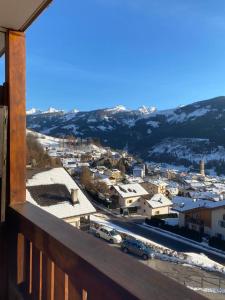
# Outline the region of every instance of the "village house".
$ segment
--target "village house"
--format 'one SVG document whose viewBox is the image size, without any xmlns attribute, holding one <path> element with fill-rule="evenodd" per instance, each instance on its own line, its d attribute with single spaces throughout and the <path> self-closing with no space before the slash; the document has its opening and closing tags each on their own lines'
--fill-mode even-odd
<svg viewBox="0 0 225 300">
<path fill-rule="evenodd" d="M 168 185 L 166 188 L 166 196 L 170 198 L 171 199 L 179 194 L 179 188 L 175 186 Z"/>
<path fill-rule="evenodd" d="M 140 184 L 136 183 L 133 183 L 129 184 L 124 184 L 116 185 L 112 187 L 112 193 L 113 195 L 118 197 L 118 202 L 121 209 L 127 208 L 130 213 L 136 213 L 138 210 L 140 206 L 140 201 L 139 201 L 142 196 L 146 196 L 149 194 L 148 193 Z"/>
<path fill-rule="evenodd" d="M 123 175 L 122 175 L 120 170 L 116 169 L 106 169 L 104 173 L 108 176 L 110 180 L 115 180 L 117 182 L 121 181 L 123 179 Z"/>
<path fill-rule="evenodd" d="M 139 177 L 144 178 L 145 176 L 145 166 L 144 164 L 142 165 L 138 165 L 134 166 L 133 171 L 133 176 L 135 177 Z"/>
<path fill-rule="evenodd" d="M 166 195 L 166 189 L 167 183 L 164 182 L 160 180 L 156 180 L 154 181 L 147 181 L 143 183 L 142 182 L 142 187 L 147 190 L 150 195 L 152 196 L 156 194 L 161 194 Z"/>
<path fill-rule="evenodd" d="M 144 197 L 140 199 L 140 208 L 138 209 L 138 213 L 149 218 L 153 217 L 152 216 L 169 214 L 172 204 L 171 200 L 166 197 L 165 195 L 161 194 L 155 194 L 154 196 L 149 199 L 144 198 Z"/>
<path fill-rule="evenodd" d="M 37 206 L 72 225 L 80 229 L 88 229 L 90 221 L 90 215 L 96 212 L 96 210 L 71 177 L 64 168 L 55 168 L 47 170 L 27 170 L 27 182 L 26 186 L 27 188 L 26 197 L 29 202 Z"/>
<path fill-rule="evenodd" d="M 225 240 L 225 200 L 216 202 L 205 200 L 190 201 L 190 200 L 177 206 L 175 210 L 179 212 L 179 227 L 186 227 L 192 230 L 194 230 L 203 234 L 206 234 L 210 236 L 214 236 Z"/>
</svg>

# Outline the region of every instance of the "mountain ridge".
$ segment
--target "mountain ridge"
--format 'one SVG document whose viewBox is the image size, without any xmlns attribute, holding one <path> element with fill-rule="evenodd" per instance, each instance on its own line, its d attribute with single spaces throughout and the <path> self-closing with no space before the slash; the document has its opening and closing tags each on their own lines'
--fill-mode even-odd
<svg viewBox="0 0 225 300">
<path fill-rule="evenodd" d="M 217 172 L 221 172 L 225 159 L 225 97 L 221 96 L 215 98 L 199 101 L 180 107 L 172 109 L 157 111 L 156 108 L 148 108 L 129 110 L 122 106 L 112 109 L 99 109 L 91 111 L 70 113 L 61 111 L 45 113 L 31 114 L 27 115 L 27 122 L 28 128 L 35 130 L 39 132 L 56 136 L 74 135 L 81 138 L 92 137 L 99 138 L 103 144 L 115 148 L 122 149 L 126 148 L 132 153 L 139 156 L 144 159 L 150 161 L 164 162 L 188 166 L 196 166 L 202 158 L 205 160 L 209 168 L 214 168 Z"/>
</svg>

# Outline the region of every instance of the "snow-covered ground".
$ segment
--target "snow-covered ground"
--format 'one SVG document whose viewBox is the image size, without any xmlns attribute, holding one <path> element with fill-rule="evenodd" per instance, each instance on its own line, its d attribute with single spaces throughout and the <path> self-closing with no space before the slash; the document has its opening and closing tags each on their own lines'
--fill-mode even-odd
<svg viewBox="0 0 225 300">
<path fill-rule="evenodd" d="M 225 294 L 225 289 L 221 288 L 204 288 L 196 287 L 186 286 L 189 288 L 197 292 L 211 293 L 214 294 Z"/>
<path fill-rule="evenodd" d="M 214 261 L 210 259 L 204 254 L 190 253 L 177 252 L 171 249 L 154 242 L 152 240 L 144 238 L 141 236 L 134 234 L 128 230 L 125 229 L 110 222 L 108 218 L 104 215 L 100 214 L 96 214 L 91 216 L 91 221 L 98 224 L 108 226 L 113 228 L 119 232 L 133 237 L 138 240 L 140 240 L 148 245 L 153 248 L 156 254 L 156 258 L 172 262 L 181 264 L 185 266 L 189 266 L 198 267 L 203 269 L 207 271 L 211 271 L 220 272 L 225 274 L 225 266 Z"/>
<path fill-rule="evenodd" d="M 153 155 L 166 154 L 171 155 L 171 157 L 177 157 L 180 159 L 184 159 L 193 163 L 194 162 L 199 163 L 204 157 L 204 161 L 207 162 L 218 160 L 225 161 L 225 148 L 222 146 L 215 146 L 211 145 L 212 147 L 211 153 L 208 153 L 208 148 L 210 144 L 210 141 L 206 139 L 192 138 L 175 138 L 173 139 L 164 139 L 157 144 L 155 144 L 149 152 L 149 155 Z M 198 148 L 203 150 L 202 152 L 196 151 L 194 146 L 198 145 Z M 205 153 L 203 152 L 205 148 Z"/>
</svg>

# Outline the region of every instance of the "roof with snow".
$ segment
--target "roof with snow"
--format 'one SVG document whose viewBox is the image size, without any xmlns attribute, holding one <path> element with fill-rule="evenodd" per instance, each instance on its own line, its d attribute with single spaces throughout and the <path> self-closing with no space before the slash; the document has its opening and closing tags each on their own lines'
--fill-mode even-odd
<svg viewBox="0 0 225 300">
<path fill-rule="evenodd" d="M 114 187 L 118 193 L 119 193 L 121 197 L 125 198 L 132 197 L 136 197 L 141 196 L 148 195 L 148 193 L 140 184 L 136 183 L 131 183 L 129 184 L 123 184 L 114 186 Z"/>
<path fill-rule="evenodd" d="M 153 208 L 158 208 L 166 206 L 168 206 L 172 205 L 172 204 L 171 200 L 167 198 L 167 197 L 162 194 L 158 193 L 159 194 L 155 194 L 150 200 L 146 200 L 149 205 Z"/>
<path fill-rule="evenodd" d="M 78 216 L 95 213 L 96 211 L 95 209 L 87 198 L 83 193 L 75 182 L 67 172 L 64 168 L 53 168 L 53 169 L 41 171 L 33 170 L 31 175 L 27 182 L 26 200 L 52 214 L 59 218 L 67 218 L 75 216 Z M 71 190 L 78 190 L 78 201 L 76 204 L 72 204 L 71 197 Z"/>
<path fill-rule="evenodd" d="M 215 201 L 204 200 L 200 199 L 196 200 L 186 197 L 174 197 L 172 201 L 174 205 L 174 209 L 179 212 L 186 212 L 197 209 L 214 209 L 222 207 L 225 207 L 225 200 L 221 201 L 213 202 Z"/>
<path fill-rule="evenodd" d="M 193 192 L 189 192 L 189 193 L 192 199 L 193 198 L 199 199 L 212 200 L 217 201 L 221 200 L 220 195 L 217 193 L 209 191 L 201 192 L 195 191 Z"/>
<path fill-rule="evenodd" d="M 161 179 L 152 180 L 150 179 L 149 178 L 148 182 L 155 185 L 160 186 L 165 186 L 165 187 L 169 184 L 167 183 Z"/>
</svg>

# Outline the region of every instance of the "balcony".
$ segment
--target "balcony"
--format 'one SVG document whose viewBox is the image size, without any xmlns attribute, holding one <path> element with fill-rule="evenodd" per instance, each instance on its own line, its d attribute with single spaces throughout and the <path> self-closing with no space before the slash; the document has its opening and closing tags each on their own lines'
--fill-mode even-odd
<svg viewBox="0 0 225 300">
<path fill-rule="evenodd" d="M 11 206 L 8 211 L 8 220 L 4 227 L 6 250 L 4 254 L 8 256 L 2 262 L 8 271 L 8 280 L 6 275 L 2 278 L 1 286 L 7 278 L 9 290 L 0 290 L 0 299 L 53 299 L 57 300 L 94 299 L 105 299 L 109 300 L 122 299 L 170 300 L 181 299 L 205 299 L 199 295 L 161 274 L 142 264 L 125 254 L 105 245 L 93 236 L 78 230 L 61 220 L 30 204 L 26 203 Z"/>
<path fill-rule="evenodd" d="M 198 218 L 188 217 L 186 219 L 186 223 L 189 224 L 193 224 L 197 225 L 205 227 L 204 226 L 204 221 Z"/>
</svg>

